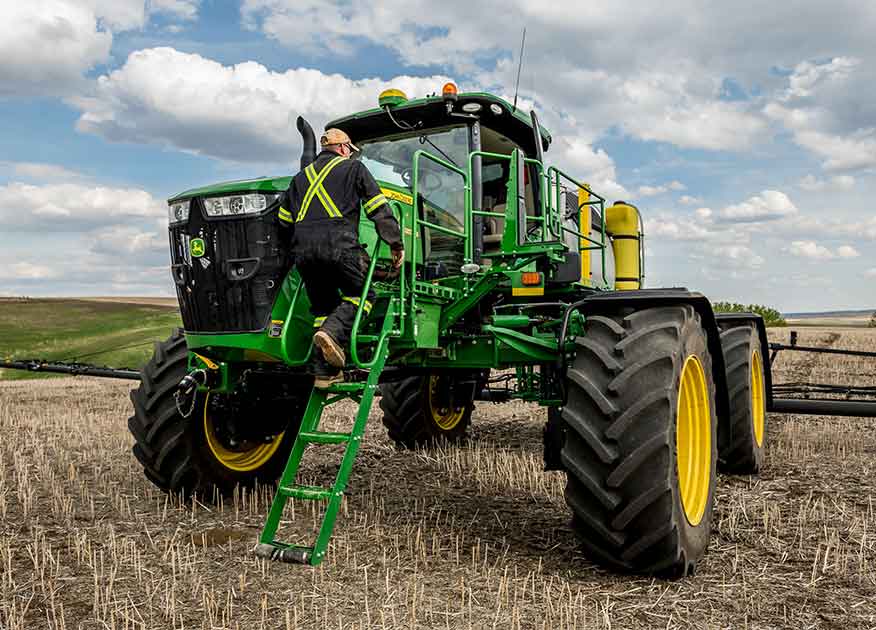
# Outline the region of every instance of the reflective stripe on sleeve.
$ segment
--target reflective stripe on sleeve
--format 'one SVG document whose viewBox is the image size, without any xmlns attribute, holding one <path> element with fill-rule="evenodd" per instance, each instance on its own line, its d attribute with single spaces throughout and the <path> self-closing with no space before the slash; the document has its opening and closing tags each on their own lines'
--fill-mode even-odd
<svg viewBox="0 0 876 630">
<path fill-rule="evenodd" d="M 321 327 L 325 321 L 327 317 L 328 316 L 319 316 L 321 317 L 316 317 L 314 320 L 313 326 L 316 327 Z"/>
<path fill-rule="evenodd" d="M 383 204 L 387 202 L 387 200 L 384 194 L 380 193 L 369 200 L 363 204 L 366 214 L 370 214 L 378 208 Z"/>
<path fill-rule="evenodd" d="M 294 220 L 292 215 L 290 211 L 281 206 L 279 209 L 278 218 L 286 222 L 292 223 Z"/>
</svg>

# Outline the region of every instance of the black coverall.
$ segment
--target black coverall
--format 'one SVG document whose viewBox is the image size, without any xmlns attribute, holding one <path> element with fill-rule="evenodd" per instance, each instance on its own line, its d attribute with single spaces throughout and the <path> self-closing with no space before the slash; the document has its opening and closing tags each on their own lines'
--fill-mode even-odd
<svg viewBox="0 0 876 630">
<path fill-rule="evenodd" d="M 369 218 L 374 222 L 380 237 L 394 250 L 403 248 L 399 226 L 374 178 L 361 162 L 343 157 L 329 150 L 323 150 L 310 165 L 294 177 L 281 203 L 279 218 L 281 225 L 292 230 L 291 245 L 293 255 L 311 302 L 311 310 L 316 317 L 315 326 L 320 327 L 343 347 L 347 346 L 370 260 L 357 238 L 361 204 Z M 369 311 L 374 298 L 370 291 L 364 310 Z M 318 369 L 325 364 L 319 361 Z"/>
</svg>

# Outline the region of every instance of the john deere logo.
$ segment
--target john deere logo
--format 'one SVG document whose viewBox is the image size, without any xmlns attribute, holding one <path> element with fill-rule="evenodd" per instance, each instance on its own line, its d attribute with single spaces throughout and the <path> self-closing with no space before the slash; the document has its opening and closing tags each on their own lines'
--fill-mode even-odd
<svg viewBox="0 0 876 630">
<path fill-rule="evenodd" d="M 190 240 L 190 253 L 193 258 L 199 258 L 205 255 L 205 245 L 204 240 L 200 238 Z"/>
</svg>

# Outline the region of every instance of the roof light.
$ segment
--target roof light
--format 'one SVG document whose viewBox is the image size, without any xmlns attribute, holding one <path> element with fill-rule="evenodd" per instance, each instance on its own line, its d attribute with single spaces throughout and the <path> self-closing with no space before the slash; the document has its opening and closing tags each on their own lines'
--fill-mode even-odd
<svg viewBox="0 0 876 630">
<path fill-rule="evenodd" d="M 456 101 L 458 97 L 458 89 L 456 85 L 452 82 L 448 82 L 443 86 L 442 91 L 442 96 L 445 101 Z"/>
<path fill-rule="evenodd" d="M 494 103 L 490 105 L 490 108 L 493 114 L 498 115 L 502 115 L 503 111 L 501 106 L 495 103 Z"/>
<path fill-rule="evenodd" d="M 462 107 L 462 111 L 469 113 L 475 113 L 479 112 L 482 108 L 481 104 L 476 102 L 465 103 Z"/>
<path fill-rule="evenodd" d="M 408 99 L 404 92 L 398 89 L 390 88 L 380 93 L 379 98 L 379 105 L 381 108 L 386 107 L 394 107 L 402 104 L 408 100 Z"/>
</svg>

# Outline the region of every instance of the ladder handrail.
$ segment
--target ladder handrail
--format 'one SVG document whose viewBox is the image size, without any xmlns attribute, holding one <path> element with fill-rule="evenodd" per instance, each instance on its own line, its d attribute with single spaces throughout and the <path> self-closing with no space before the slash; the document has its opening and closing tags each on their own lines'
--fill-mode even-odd
<svg viewBox="0 0 876 630">
<path fill-rule="evenodd" d="M 404 302 L 406 295 L 405 279 L 403 269 L 399 269 L 399 298 L 391 297 L 384 318 L 384 322 L 377 344 L 377 349 L 369 362 L 365 362 L 359 359 L 358 344 L 359 330 L 367 301 L 367 297 L 371 288 L 373 277 L 382 243 L 379 237 L 369 265 L 350 335 L 350 354 L 354 366 L 360 369 L 370 369 L 375 363 L 377 354 L 384 341 L 390 336 L 401 336 L 404 331 Z M 400 232 L 404 241 L 405 226 L 404 213 L 395 201 L 390 201 L 391 206 L 398 208 Z M 396 328 L 394 319 L 399 314 L 400 320 Z M 386 319 L 392 319 L 391 325 L 387 326 Z M 396 308 L 395 300 L 399 301 L 400 308 Z"/>
</svg>

